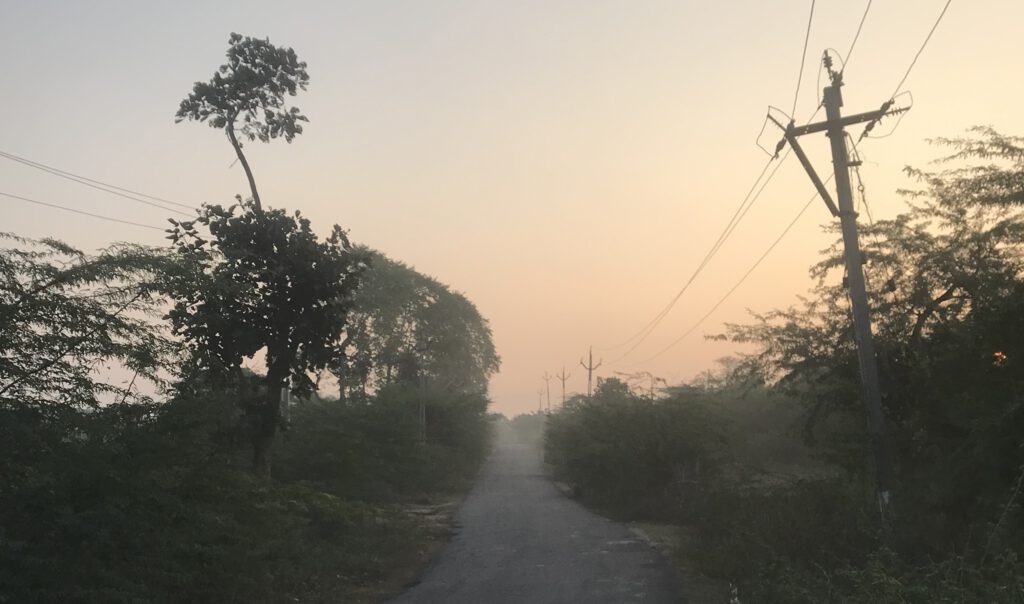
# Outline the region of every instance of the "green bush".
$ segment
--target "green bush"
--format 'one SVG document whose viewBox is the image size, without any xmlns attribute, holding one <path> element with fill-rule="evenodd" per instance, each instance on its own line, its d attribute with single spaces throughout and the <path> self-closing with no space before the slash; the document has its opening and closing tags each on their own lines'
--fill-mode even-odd
<svg viewBox="0 0 1024 604">
<path fill-rule="evenodd" d="M 422 498 L 430 494 L 449 492 L 459 488 L 476 473 L 490 447 L 490 422 L 486 416 L 487 399 L 481 395 L 426 392 L 427 421 L 426 442 L 421 437 L 419 414 L 420 390 L 394 386 L 381 392 L 368 403 L 330 400 L 301 403 L 293 409 L 290 428 L 276 451 L 274 474 L 278 480 L 305 484 L 339 496 L 377 502 Z"/>
<path fill-rule="evenodd" d="M 113 405 L 88 412 L 66 411 L 59 414 L 20 409 L 0 410 L 0 602 L 107 603 L 345 601 L 355 588 L 381 582 L 424 532 L 393 504 L 403 498 L 429 496 L 461 486 L 481 462 L 489 440 L 485 398 L 464 396 L 431 402 L 433 423 L 426 446 L 419 442 L 414 405 L 398 391 L 370 405 L 351 406 L 334 401 L 312 403 L 298 407 L 288 440 L 279 451 L 279 480 L 254 479 L 230 400 L 180 398 L 163 406 Z"/>
<path fill-rule="evenodd" d="M 682 502 L 682 498 L 698 483 L 718 471 L 718 451 L 723 440 L 720 422 L 697 395 L 681 394 L 667 399 L 653 400 L 633 395 L 623 383 L 615 379 L 600 381 L 592 398 L 574 400 L 549 418 L 545 436 L 545 454 L 557 477 L 571 483 L 583 498 L 618 515 L 659 518 Z"/>
<path fill-rule="evenodd" d="M 210 441 L 170 414 L 142 413 L 135 407 L 113 407 L 86 414 L 65 414 L 61 423 L 20 412 L 4 412 L 0 422 L 0 489 L 0 602 L 173 602 L 336 601 L 353 583 L 381 577 L 386 569 L 381 561 L 400 552 L 411 529 L 395 516 L 382 523 L 381 510 L 299 486 L 284 486 L 253 478 L 247 468 L 206 444 Z M 338 577 L 339 568 L 351 576 Z"/>
</svg>

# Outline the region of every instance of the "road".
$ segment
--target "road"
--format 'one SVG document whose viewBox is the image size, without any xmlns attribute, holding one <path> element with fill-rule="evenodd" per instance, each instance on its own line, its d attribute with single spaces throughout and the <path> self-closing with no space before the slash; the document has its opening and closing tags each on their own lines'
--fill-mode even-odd
<svg viewBox="0 0 1024 604">
<path fill-rule="evenodd" d="M 397 604 L 625 603 L 630 602 L 665 603 L 683 601 L 674 575 L 663 557 L 623 526 L 596 515 L 561 494 L 544 475 L 540 451 L 534 446 L 499 442 L 456 517 L 457 534 L 426 569 L 419 582 L 391 602 Z"/>
</svg>

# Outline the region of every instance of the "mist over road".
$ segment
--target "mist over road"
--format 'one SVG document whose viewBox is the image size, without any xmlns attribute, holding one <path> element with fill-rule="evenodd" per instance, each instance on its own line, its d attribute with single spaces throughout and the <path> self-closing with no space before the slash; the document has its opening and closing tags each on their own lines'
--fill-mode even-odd
<svg viewBox="0 0 1024 604">
<path fill-rule="evenodd" d="M 395 604 L 456 604 L 682 602 L 673 573 L 662 556 L 621 525 L 602 518 L 562 495 L 544 475 L 540 451 L 534 446 L 499 442 L 456 517 L 457 531 L 453 539 L 426 570 L 419 583 L 391 602 Z"/>
</svg>

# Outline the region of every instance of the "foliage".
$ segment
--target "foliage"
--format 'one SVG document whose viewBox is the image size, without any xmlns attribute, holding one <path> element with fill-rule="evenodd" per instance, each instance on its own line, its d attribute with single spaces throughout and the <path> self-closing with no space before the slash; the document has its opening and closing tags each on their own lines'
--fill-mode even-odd
<svg viewBox="0 0 1024 604">
<path fill-rule="evenodd" d="M 962 139 L 937 139 L 954 150 L 937 172 L 907 169 L 924 188 L 905 192 L 910 205 L 903 215 L 861 226 L 883 392 L 884 409 L 897 462 L 893 525 L 885 531 L 878 521 L 869 469 L 856 355 L 846 291 L 842 283 L 841 242 L 829 247 L 811 272 L 818 285 L 796 308 L 755 314 L 752 324 L 729 326 L 721 338 L 756 346 L 721 378 L 710 376 L 682 391 L 702 392 L 732 420 L 723 470 L 695 487 L 682 505 L 659 504 L 664 516 L 689 527 L 701 549 L 692 556 L 703 572 L 733 584 L 739 601 L 764 603 L 873 602 L 1020 602 L 1024 596 L 1022 488 L 1024 481 L 1024 355 L 1024 176 L 1024 140 L 981 127 Z M 760 440 L 764 411 L 735 402 L 764 386 L 781 401 L 800 403 L 803 440 L 821 454 L 817 461 L 787 452 L 788 465 L 755 464 L 751 460 L 785 452 L 770 439 Z M 547 448 L 586 451 L 573 463 L 599 474 L 609 466 L 627 479 L 603 485 L 620 498 L 641 497 L 629 478 L 630 469 L 642 475 L 650 462 L 640 457 L 633 468 L 599 465 L 608 454 L 552 424 Z M 647 411 L 649 424 L 606 417 L 604 425 L 622 424 L 632 443 L 660 434 L 653 405 Z M 691 432 L 712 425 L 697 417 Z M 989 164 L 969 165 L 980 158 Z"/>
<path fill-rule="evenodd" d="M 30 240 L 2 233 L 0 238 L 13 246 L 0 248 L 0 408 L 32 407 L 42 412 L 56 407 L 95 408 L 103 402 L 145 399 L 132 385 L 124 386 L 95 379 L 96 366 L 119 366 L 152 383 L 163 383 L 162 369 L 175 352 L 161 328 L 151 320 L 165 300 L 159 293 L 160 276 L 174 272 L 173 258 L 149 248 L 127 244 L 116 245 L 93 257 L 56 240 Z"/>
<path fill-rule="evenodd" d="M 288 143 L 303 130 L 300 122 L 309 121 L 297 107 L 286 107 L 285 96 L 295 96 L 299 89 L 306 90 L 309 80 L 305 62 L 299 61 L 293 49 L 273 46 L 269 40 L 245 37 L 233 32 L 229 37 L 228 62 L 220 67 L 209 82 L 196 82 L 190 95 L 181 102 L 175 117 L 176 123 L 185 120 L 205 122 L 213 128 L 224 129 L 248 177 L 255 206 L 259 209 L 261 204 L 252 173 L 236 134 L 237 121 L 241 119 L 240 133 L 250 141 L 258 139 L 263 142 L 283 136 Z"/>
<path fill-rule="evenodd" d="M 421 440 L 418 407 L 424 393 L 398 386 L 386 388 L 371 401 L 316 400 L 298 405 L 292 412 L 291 425 L 275 458 L 275 476 L 281 481 L 305 484 L 335 495 L 375 502 L 423 499 L 433 493 L 459 490 L 475 474 L 489 447 L 490 424 L 486 414 L 487 401 L 478 395 L 445 393 L 434 391 L 426 392 L 427 424 L 426 441 Z"/>
<path fill-rule="evenodd" d="M 456 393 L 486 393 L 489 377 L 497 370 L 500 362 L 494 348 L 489 325 L 467 298 L 435 280 L 381 254 L 364 248 L 360 251 L 368 257 L 369 268 L 360 280 L 360 285 L 354 296 L 344 355 L 332 368 L 348 397 L 362 398 L 372 391 L 400 382 L 414 384 L 423 378 L 433 388 Z"/>
<path fill-rule="evenodd" d="M 425 540 L 427 529 L 399 506 L 408 499 L 438 497 L 463 487 L 483 459 L 488 442 L 487 400 L 480 395 L 428 392 L 428 442 L 421 444 L 416 421 L 420 392 L 397 385 L 362 403 L 312 402 L 296 407 L 289 439 L 279 463 L 282 480 L 256 480 L 246 470 L 241 452 L 252 430 L 238 426 L 266 378 L 243 371 L 239 356 L 273 344 L 266 335 L 302 343 L 293 356 L 309 371 L 332 356 L 358 264 L 339 230 L 327 243 L 316 240 L 307 222 L 276 211 L 240 216 L 213 206 L 198 220 L 216 234 L 212 243 L 201 241 L 194 223 L 176 224 L 178 254 L 168 255 L 121 245 L 92 258 L 57 242 L 8 239 L 19 244 L 0 253 L 3 298 L 4 378 L 30 377 L 10 388 L 0 407 L 0 602 L 348 602 L 355 592 L 379 586 Z M 120 362 L 156 380 L 177 349 L 146 313 L 162 308 L 164 290 L 195 296 L 178 298 L 171 315 L 191 346 L 192 362 L 175 369 L 174 398 L 158 405 L 132 390 L 101 382 L 95 366 Z M 295 391 L 308 392 L 312 384 L 305 371 L 293 376 Z M 57 360 L 39 366 L 37 356 Z"/>
<path fill-rule="evenodd" d="M 497 427 L 502 439 L 519 444 L 542 445 L 546 427 L 548 415 L 540 412 L 536 412 L 528 414 L 521 414 L 507 420 L 503 415 L 497 421 Z"/>
<path fill-rule="evenodd" d="M 267 369 L 261 401 L 245 400 L 254 430 L 254 465 L 258 472 L 268 471 L 269 446 L 279 423 L 279 389 L 288 382 L 295 395 L 309 395 L 314 385 L 308 374 L 324 369 L 338 355 L 356 282 L 363 265 L 354 255 L 345 233 L 336 224 L 330 237 L 321 242 L 298 211 L 291 217 L 281 210 L 257 211 L 251 206 L 224 208 L 218 205 L 206 205 L 196 221 L 174 221 L 170 236 L 180 255 L 188 261 L 190 270 L 168 284 L 176 302 L 169 315 L 175 333 L 184 339 L 193 355 L 194 369 L 238 382 L 243 360 L 265 350 Z M 197 225 L 207 228 L 211 240 L 203 239 Z"/>
<path fill-rule="evenodd" d="M 716 453 L 722 442 L 721 427 L 700 396 L 683 394 L 660 400 L 646 399 L 633 394 L 626 384 L 615 378 L 599 380 L 592 399 L 580 398 L 567 402 L 564 408 L 549 417 L 545 435 L 545 457 L 555 470 L 556 476 L 571 483 L 584 498 L 615 513 L 628 515 L 659 514 L 665 501 L 680 502 L 689 485 L 716 472 L 718 459 Z"/>
<path fill-rule="evenodd" d="M 883 403 L 896 451 L 906 522 L 917 527 L 909 539 L 920 544 L 923 554 L 931 548 L 943 550 L 949 540 L 962 547 L 982 533 L 972 528 L 972 518 L 991 516 L 1017 475 L 1024 460 L 1018 437 L 1024 424 L 1024 366 L 1015 361 L 1024 355 L 1024 217 L 1016 207 L 965 193 L 996 190 L 995 180 L 1013 182 L 994 169 L 955 168 L 932 175 L 912 170 L 928 187 L 912 194 L 909 212 L 892 219 L 864 228 L 871 281 L 875 284 L 871 301 L 885 395 Z M 801 308 L 758 315 L 753 325 L 731 326 L 727 336 L 736 341 L 757 343 L 761 350 L 745 359 L 789 392 L 803 398 L 809 406 L 807 434 L 813 438 L 819 430 L 833 459 L 855 472 L 863 471 L 862 436 L 863 413 L 859 401 L 856 360 L 844 287 L 831 274 L 841 266 L 840 243 L 825 251 L 825 259 L 811 269 L 819 284 Z M 1008 152 L 1020 162 L 1020 149 L 1005 151 L 1008 139 L 982 130 L 986 138 L 956 142 L 961 151 L 948 162 L 968 154 L 986 157 Z M 966 175 L 978 179 L 973 190 Z"/>
<path fill-rule="evenodd" d="M 232 462 L 231 450 L 216 446 L 208 437 L 204 417 L 210 402 L 180 400 L 160 408 L 129 405 L 108 406 L 92 413 L 67 412 L 59 423 L 28 410 L 0 412 L 0 571 L 0 602 L 199 602 L 344 601 L 354 587 L 377 580 L 388 572 L 387 561 L 401 556 L 415 529 L 394 512 L 306 488 L 256 480 Z"/>
</svg>

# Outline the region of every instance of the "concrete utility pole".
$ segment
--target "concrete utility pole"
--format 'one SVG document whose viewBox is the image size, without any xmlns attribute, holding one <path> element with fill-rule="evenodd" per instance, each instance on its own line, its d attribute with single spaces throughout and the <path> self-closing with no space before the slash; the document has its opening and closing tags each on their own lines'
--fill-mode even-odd
<svg viewBox="0 0 1024 604">
<path fill-rule="evenodd" d="M 542 378 L 545 382 L 545 387 L 547 395 L 547 412 L 550 413 L 550 381 L 554 376 L 549 375 L 546 370 Z"/>
<path fill-rule="evenodd" d="M 876 111 L 843 117 L 841 113 L 842 101 L 842 73 L 833 71 L 830 59 L 826 56 L 824 61 L 832 82 L 823 92 L 827 121 L 796 127 L 792 122 L 784 129 L 785 138 L 802 164 L 833 215 L 840 217 L 844 246 L 844 254 L 858 355 L 862 394 L 867 411 L 869 432 L 875 465 L 879 507 L 884 523 L 888 523 L 892 478 L 884 415 L 882 409 L 879 377 L 873 341 L 869 308 L 862 265 L 863 258 L 858 239 L 857 215 L 854 209 L 849 172 L 850 165 L 844 127 L 861 122 L 875 123 L 883 117 L 903 110 L 889 111 L 893 101 L 889 101 Z M 797 136 L 825 131 L 830 140 L 838 202 L 837 207 L 798 143 Z"/>
<path fill-rule="evenodd" d="M 563 365 L 562 373 L 560 375 L 556 375 L 557 378 L 560 379 L 561 383 L 562 391 L 561 389 L 562 397 L 562 406 L 563 408 L 566 400 L 566 388 L 565 388 L 567 380 L 571 377 L 571 374 L 567 374 Z"/>
<path fill-rule="evenodd" d="M 588 388 L 587 392 L 588 400 L 592 395 L 592 383 L 593 371 L 600 367 L 603 361 L 603 359 L 599 361 L 597 365 L 594 365 L 592 355 L 592 345 L 589 349 L 588 358 L 588 363 L 584 364 L 581 357 L 580 364 L 587 372 L 588 377 L 587 380 Z"/>
<path fill-rule="evenodd" d="M 416 363 L 416 372 L 418 379 L 420 392 L 419 399 L 419 415 L 420 441 L 425 444 L 427 440 L 427 410 L 426 406 L 428 389 L 427 386 L 427 374 L 422 366 L 423 364 L 422 357 L 430 348 L 432 342 L 428 341 L 420 345 L 416 346 L 415 350 L 418 355 Z"/>
</svg>

